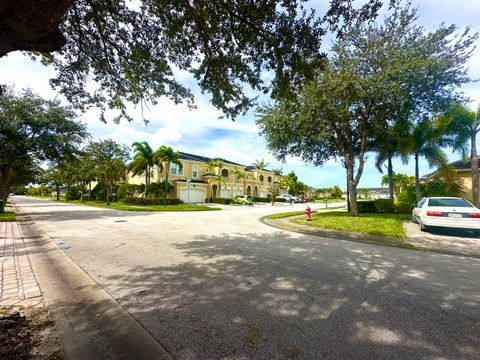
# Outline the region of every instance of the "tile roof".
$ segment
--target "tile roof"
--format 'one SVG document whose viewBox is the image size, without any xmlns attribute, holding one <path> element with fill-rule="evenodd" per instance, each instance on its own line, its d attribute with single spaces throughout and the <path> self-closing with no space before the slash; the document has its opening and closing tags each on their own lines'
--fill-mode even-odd
<svg viewBox="0 0 480 360">
<path fill-rule="evenodd" d="M 247 171 L 251 171 L 255 169 L 255 167 L 253 166 L 248 166 L 241 164 L 225 159 L 217 157 L 215 158 L 211 158 L 203 156 L 187 153 L 179 151 L 180 157 L 180 159 L 187 160 L 189 160 L 201 162 L 208 162 L 211 160 L 221 160 L 226 164 L 234 165 L 242 168 Z M 265 169 L 262 170 L 268 172 L 273 172 L 273 171 Z"/>
</svg>

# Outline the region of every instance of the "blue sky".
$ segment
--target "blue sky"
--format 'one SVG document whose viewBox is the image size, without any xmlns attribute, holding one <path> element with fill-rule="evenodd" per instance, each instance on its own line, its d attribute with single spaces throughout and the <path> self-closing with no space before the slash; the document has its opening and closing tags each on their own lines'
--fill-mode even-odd
<svg viewBox="0 0 480 360">
<path fill-rule="evenodd" d="M 255 124 L 253 111 L 233 122 L 227 119 L 218 119 L 222 114 L 209 103 L 208 96 L 202 95 L 192 81 L 187 79 L 195 92 L 197 109 L 190 110 L 185 105 L 177 105 L 166 99 L 160 99 L 158 104 L 145 112 L 145 117 L 151 121 L 147 126 L 143 121 L 139 109 L 131 108 L 130 112 L 136 120 L 131 123 L 124 122 L 118 125 L 111 122 L 107 124 L 100 122 L 98 111 L 92 110 L 80 116 L 95 140 L 110 138 L 129 146 L 133 141 L 148 141 L 154 148 L 164 144 L 178 150 L 211 157 L 220 157 L 249 166 L 254 161 L 263 159 L 270 164 L 268 168 L 282 168 L 284 172 L 294 171 L 302 181 L 314 187 L 324 187 L 336 185 L 345 188 L 345 171 L 338 161 L 330 160 L 322 168 L 302 163 L 299 159 L 291 158 L 285 163 L 280 163 L 267 151 L 265 142 Z M 467 26 L 471 26 L 475 32 L 480 32 L 480 0 L 415 0 L 411 3 L 418 8 L 419 22 L 426 30 L 435 28 L 443 22 L 447 24 L 455 24 L 462 29 Z M 48 81 L 54 74 L 53 70 L 32 61 L 27 55 L 16 52 L 0 59 L 0 73 L 1 83 L 14 86 L 17 91 L 23 88 L 29 88 L 46 98 L 53 98 L 57 94 L 49 86 Z M 374 153 L 369 155 L 359 187 L 373 187 L 380 186 L 382 176 L 374 166 Z M 477 82 L 463 86 L 462 91 L 473 99 L 471 107 L 475 109 L 480 100 L 480 86 Z M 467 65 L 470 70 L 470 76 L 475 79 L 480 79 L 480 49 L 476 49 Z M 394 163 L 395 171 L 414 175 L 413 161 L 404 166 L 399 160 Z M 312 5 L 321 13 L 327 1 L 313 1 Z M 421 175 L 431 171 L 423 159 L 420 164 Z M 459 156 L 448 152 L 449 158 L 455 161 Z M 323 46 L 328 47 L 330 41 L 326 38 Z"/>
</svg>

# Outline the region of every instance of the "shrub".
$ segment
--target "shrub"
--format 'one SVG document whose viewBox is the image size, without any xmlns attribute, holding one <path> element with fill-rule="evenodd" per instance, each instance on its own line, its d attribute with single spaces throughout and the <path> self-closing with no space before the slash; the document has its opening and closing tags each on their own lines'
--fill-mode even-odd
<svg viewBox="0 0 480 360">
<path fill-rule="evenodd" d="M 106 201 L 107 189 L 107 188 L 106 184 L 102 183 L 98 183 L 91 191 L 91 192 L 90 196 L 92 200 L 101 201 Z M 111 202 L 117 201 L 117 194 L 116 194 L 118 187 L 118 185 L 114 185 L 113 188 L 110 200 Z"/>
<path fill-rule="evenodd" d="M 272 201 L 271 198 L 254 197 L 254 201 L 257 202 L 266 203 L 270 203 Z M 274 200 L 277 201 L 277 200 L 278 199 Z"/>
<path fill-rule="evenodd" d="M 394 213 L 395 209 L 393 205 L 390 200 L 391 199 L 376 199 L 375 201 L 374 199 L 375 212 L 378 213 Z"/>
<path fill-rule="evenodd" d="M 223 204 L 227 205 L 231 204 L 233 200 L 230 198 L 208 198 L 207 197 L 206 202 L 211 203 Z"/>
<path fill-rule="evenodd" d="M 395 212 L 401 214 L 411 214 L 414 206 L 410 204 L 399 202 L 395 207 Z"/>
<path fill-rule="evenodd" d="M 68 200 L 79 200 L 81 197 L 81 186 L 79 185 L 75 185 L 77 186 L 70 186 L 67 191 Z"/>
<path fill-rule="evenodd" d="M 139 186 L 139 185 L 134 184 L 130 184 L 124 183 L 119 186 L 117 192 L 118 199 L 121 200 L 127 197 L 134 197 L 140 194 L 143 189 L 144 189 L 144 185 Z"/>
<path fill-rule="evenodd" d="M 27 188 L 25 186 L 21 185 L 22 186 L 16 186 L 11 188 L 11 192 L 15 195 L 26 195 L 27 191 Z"/>
<path fill-rule="evenodd" d="M 153 198 L 133 197 L 125 197 L 122 202 L 125 204 L 130 205 L 163 205 L 164 203 L 164 199 L 162 198 Z M 175 198 L 167 198 L 166 201 L 166 205 L 177 205 L 182 203 L 181 199 Z"/>
<path fill-rule="evenodd" d="M 357 204 L 359 213 L 375 213 L 375 202 L 373 201 L 358 201 Z"/>
</svg>

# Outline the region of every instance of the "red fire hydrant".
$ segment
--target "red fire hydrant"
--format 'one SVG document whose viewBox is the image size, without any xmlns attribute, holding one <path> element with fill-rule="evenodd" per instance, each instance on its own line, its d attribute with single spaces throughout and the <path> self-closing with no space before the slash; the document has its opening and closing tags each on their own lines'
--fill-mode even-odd
<svg viewBox="0 0 480 360">
<path fill-rule="evenodd" d="M 307 205 L 305 212 L 306 216 L 306 220 L 309 221 L 313 220 L 312 219 L 311 214 L 311 208 L 308 206 Z"/>
</svg>

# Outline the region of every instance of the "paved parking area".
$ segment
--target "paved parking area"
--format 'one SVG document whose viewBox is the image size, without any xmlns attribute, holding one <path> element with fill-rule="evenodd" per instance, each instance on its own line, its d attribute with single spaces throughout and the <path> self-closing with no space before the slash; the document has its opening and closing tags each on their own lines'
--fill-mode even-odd
<svg viewBox="0 0 480 360">
<path fill-rule="evenodd" d="M 404 230 L 409 242 L 433 251 L 440 251 L 448 253 L 465 255 L 480 258 L 480 237 L 474 235 L 471 231 L 450 229 L 431 229 L 428 231 L 420 231 L 419 225 L 412 222 L 404 222 Z"/>
</svg>

